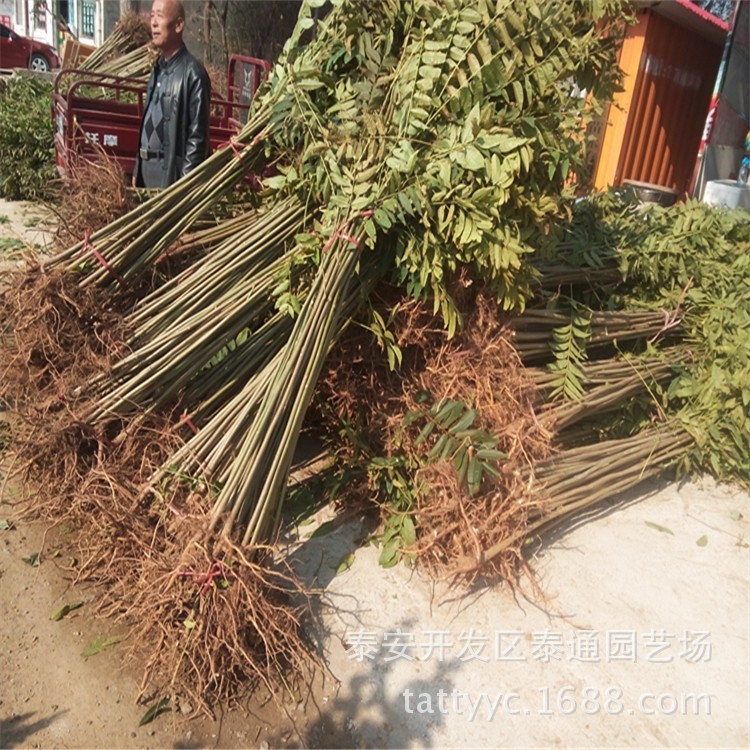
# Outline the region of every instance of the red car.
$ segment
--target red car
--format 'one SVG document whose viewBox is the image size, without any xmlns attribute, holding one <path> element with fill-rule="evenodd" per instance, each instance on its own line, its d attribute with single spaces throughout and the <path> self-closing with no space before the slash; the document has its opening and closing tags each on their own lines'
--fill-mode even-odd
<svg viewBox="0 0 750 750">
<path fill-rule="evenodd" d="M 18 34 L 4 24 L 0 24 L 0 68 L 28 68 L 35 71 L 45 72 L 60 66 L 60 60 L 54 48 L 49 45 L 28 38 Z"/>
</svg>

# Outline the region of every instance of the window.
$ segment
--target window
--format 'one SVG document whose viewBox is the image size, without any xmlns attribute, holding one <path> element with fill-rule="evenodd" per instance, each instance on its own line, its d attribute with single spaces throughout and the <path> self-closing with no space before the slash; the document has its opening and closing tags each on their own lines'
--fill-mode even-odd
<svg viewBox="0 0 750 750">
<path fill-rule="evenodd" d="M 93 39 L 95 36 L 95 15 L 96 11 L 95 2 L 92 0 L 82 0 L 81 9 L 81 36 Z"/>
<path fill-rule="evenodd" d="M 37 29 L 46 29 L 47 21 L 47 15 L 46 4 L 44 0 L 35 0 L 34 5 L 33 18 L 34 16 L 34 27 Z"/>
</svg>

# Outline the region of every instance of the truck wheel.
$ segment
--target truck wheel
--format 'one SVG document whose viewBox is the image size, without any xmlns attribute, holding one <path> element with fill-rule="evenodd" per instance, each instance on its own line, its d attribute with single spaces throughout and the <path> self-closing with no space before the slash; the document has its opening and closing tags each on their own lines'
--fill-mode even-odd
<svg viewBox="0 0 750 750">
<path fill-rule="evenodd" d="M 50 69 L 50 64 L 46 57 L 40 53 L 33 53 L 30 59 L 29 68 L 34 71 L 39 72 L 48 72 Z"/>
</svg>

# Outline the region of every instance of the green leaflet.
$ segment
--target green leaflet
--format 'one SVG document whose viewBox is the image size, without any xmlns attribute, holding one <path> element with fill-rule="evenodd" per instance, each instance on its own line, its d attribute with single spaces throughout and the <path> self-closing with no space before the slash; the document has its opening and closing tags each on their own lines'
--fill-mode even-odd
<svg viewBox="0 0 750 750">
<path fill-rule="evenodd" d="M 472 495 L 478 492 L 485 478 L 496 474 L 495 464 L 506 457 L 504 453 L 496 449 L 498 441 L 493 435 L 474 426 L 478 414 L 477 410 L 466 406 L 462 401 L 448 399 L 434 404 L 430 408 L 406 413 L 403 427 L 412 429 L 421 422 L 424 423 L 414 439 L 415 446 L 419 446 L 431 439 L 432 441 L 425 459 L 427 464 L 442 461 L 450 461 L 456 470 L 459 481 Z"/>
<path fill-rule="evenodd" d="M 562 398 L 575 401 L 581 400 L 583 396 L 583 374 L 581 366 L 586 359 L 586 343 L 591 336 L 590 317 L 584 312 L 571 310 L 570 323 L 554 329 L 552 333 L 551 349 L 555 359 L 548 365 L 548 369 L 557 376 L 552 382 L 551 399 Z"/>
<path fill-rule="evenodd" d="M 604 194 L 576 204 L 560 250 L 566 261 L 583 269 L 602 269 L 617 263 L 622 280 L 617 287 L 596 289 L 596 297 L 579 292 L 579 303 L 615 309 L 654 310 L 663 316 L 664 324 L 653 338 L 654 347 L 675 339 L 689 357 L 673 359 L 674 375 L 661 398 L 659 418 L 675 415 L 694 438 L 695 446 L 681 459 L 682 472 L 709 471 L 718 478 L 750 483 L 750 349 L 747 345 L 750 321 L 750 221 L 746 213 L 714 207 L 690 200 L 666 209 L 655 206 L 637 208 L 629 195 Z M 560 393 L 576 398 L 576 368 L 581 360 L 579 342 L 584 342 L 584 326 L 572 324 L 555 332 L 556 360 L 552 368 L 558 371 Z"/>
<path fill-rule="evenodd" d="M 143 726 L 150 723 L 161 714 L 172 711 L 169 698 L 164 697 L 150 707 L 139 722 L 139 726 Z"/>
<path fill-rule="evenodd" d="M 81 656 L 88 657 L 96 655 L 112 648 L 123 640 L 123 636 L 100 636 L 91 641 L 83 651 Z"/>
</svg>

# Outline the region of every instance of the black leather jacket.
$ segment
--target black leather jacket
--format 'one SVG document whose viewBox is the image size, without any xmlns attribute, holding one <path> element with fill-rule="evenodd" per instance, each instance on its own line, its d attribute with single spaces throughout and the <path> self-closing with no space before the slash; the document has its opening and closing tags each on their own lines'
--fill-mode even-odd
<svg viewBox="0 0 750 750">
<path fill-rule="evenodd" d="M 166 176 L 164 187 L 171 185 L 202 162 L 210 153 L 209 130 L 210 106 L 210 81 L 204 67 L 183 46 L 159 73 L 162 92 L 162 104 L 165 122 L 163 145 Z M 157 62 L 151 74 L 144 103 L 144 116 L 156 85 L 158 66 Z M 141 161 L 138 153 L 135 165 L 136 184 L 143 185 L 140 171 Z M 139 144 L 142 135 L 139 130 Z"/>
</svg>

